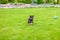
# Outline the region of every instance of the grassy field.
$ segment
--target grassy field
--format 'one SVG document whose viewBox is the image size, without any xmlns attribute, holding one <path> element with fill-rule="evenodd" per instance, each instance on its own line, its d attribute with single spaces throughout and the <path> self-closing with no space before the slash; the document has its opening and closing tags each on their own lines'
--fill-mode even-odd
<svg viewBox="0 0 60 40">
<path fill-rule="evenodd" d="M 21 9 L 14 8 L 16 9 L 12 8 L 14 9 L 0 9 L 0 40 L 60 40 L 60 8 L 19 8 Z M 29 16 L 30 15 L 34 15 L 34 21 L 33 25 L 28 25 L 27 21 Z M 54 16 L 57 15 L 58 17 L 58 19 L 56 20 L 54 20 Z"/>
</svg>

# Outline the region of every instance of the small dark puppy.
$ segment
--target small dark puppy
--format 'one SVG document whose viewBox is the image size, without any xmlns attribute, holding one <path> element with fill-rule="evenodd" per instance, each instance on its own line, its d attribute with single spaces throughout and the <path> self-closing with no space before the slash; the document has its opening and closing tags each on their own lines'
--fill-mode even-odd
<svg viewBox="0 0 60 40">
<path fill-rule="evenodd" d="M 30 15 L 29 19 L 28 20 L 28 24 L 33 24 L 33 21 L 34 15 Z"/>
</svg>

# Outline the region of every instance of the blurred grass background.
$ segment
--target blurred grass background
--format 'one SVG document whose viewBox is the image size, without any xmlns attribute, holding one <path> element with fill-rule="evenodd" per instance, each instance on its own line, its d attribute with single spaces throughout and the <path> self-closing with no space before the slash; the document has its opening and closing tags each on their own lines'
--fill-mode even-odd
<svg viewBox="0 0 60 40">
<path fill-rule="evenodd" d="M 0 10 L 0 40 L 60 40 L 60 8 L 19 8 L 21 9 L 16 8 L 8 9 L 9 8 L 5 9 L 3 8 L 1 9 Z M 27 23 L 29 15 L 34 15 L 34 21 L 33 25 L 28 25 L 28 23 Z M 58 16 L 57 22 L 55 19 L 54 21 L 54 16 Z"/>
</svg>

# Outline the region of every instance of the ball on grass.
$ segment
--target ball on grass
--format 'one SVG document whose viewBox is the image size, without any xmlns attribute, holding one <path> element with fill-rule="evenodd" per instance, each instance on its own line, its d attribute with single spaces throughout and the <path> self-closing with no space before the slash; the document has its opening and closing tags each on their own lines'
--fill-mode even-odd
<svg viewBox="0 0 60 40">
<path fill-rule="evenodd" d="M 54 16 L 54 19 L 57 19 L 58 17 L 59 16 Z"/>
</svg>

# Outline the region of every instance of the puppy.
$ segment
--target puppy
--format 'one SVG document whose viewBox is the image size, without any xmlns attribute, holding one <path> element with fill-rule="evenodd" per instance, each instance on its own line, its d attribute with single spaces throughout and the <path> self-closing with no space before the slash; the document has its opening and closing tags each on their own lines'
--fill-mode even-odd
<svg viewBox="0 0 60 40">
<path fill-rule="evenodd" d="M 29 19 L 28 20 L 28 24 L 33 24 L 34 15 L 30 15 Z"/>
</svg>

